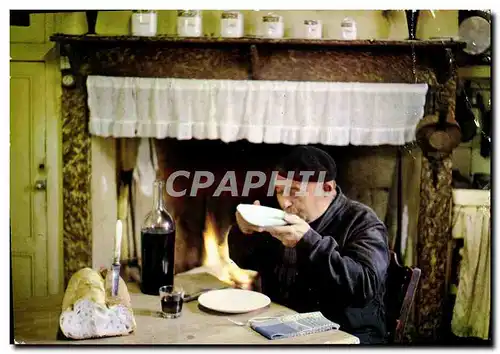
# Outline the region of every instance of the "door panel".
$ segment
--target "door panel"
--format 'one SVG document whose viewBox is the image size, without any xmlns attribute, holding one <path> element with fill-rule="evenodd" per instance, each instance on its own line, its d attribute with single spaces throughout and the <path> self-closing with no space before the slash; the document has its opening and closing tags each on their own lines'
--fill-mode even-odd
<svg viewBox="0 0 500 354">
<path fill-rule="evenodd" d="M 33 296 L 47 296 L 47 201 L 46 188 L 35 188 L 36 182 L 46 180 L 45 142 L 46 138 L 45 93 L 45 63 L 10 62 L 10 181 L 11 252 L 14 301 Z"/>
<path fill-rule="evenodd" d="M 30 26 L 9 26 L 10 30 L 10 43 L 42 43 L 46 42 L 47 37 L 46 32 L 45 20 L 46 14 L 30 14 Z"/>
</svg>

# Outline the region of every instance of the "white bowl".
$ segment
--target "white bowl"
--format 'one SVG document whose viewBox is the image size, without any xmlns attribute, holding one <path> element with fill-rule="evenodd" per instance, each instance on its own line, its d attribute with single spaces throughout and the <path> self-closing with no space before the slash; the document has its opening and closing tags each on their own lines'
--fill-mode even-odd
<svg viewBox="0 0 500 354">
<path fill-rule="evenodd" d="M 282 210 L 264 206 L 249 204 L 240 204 L 237 206 L 237 210 L 246 221 L 251 224 L 257 226 L 262 227 L 283 226 L 288 224 L 284 219 L 286 213 Z"/>
</svg>

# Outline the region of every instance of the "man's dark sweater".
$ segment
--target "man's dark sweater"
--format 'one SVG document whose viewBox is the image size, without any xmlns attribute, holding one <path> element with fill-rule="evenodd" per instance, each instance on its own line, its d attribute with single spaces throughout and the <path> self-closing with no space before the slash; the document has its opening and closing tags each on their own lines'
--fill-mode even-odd
<svg viewBox="0 0 500 354">
<path fill-rule="evenodd" d="M 257 270 L 260 274 L 263 293 L 269 296 L 273 301 L 300 312 L 320 311 L 331 320 L 341 325 L 341 329 L 358 337 L 361 343 L 383 343 L 385 335 L 385 314 L 383 301 L 385 290 L 386 274 L 389 262 L 389 254 L 386 227 L 371 209 L 364 205 L 349 199 L 337 188 L 337 195 L 326 211 L 321 217 L 310 223 L 311 228 L 298 243 L 295 248 L 287 248 L 278 240 L 267 233 L 243 235 L 236 224 L 231 230 L 228 239 L 231 259 L 241 268 Z"/>
</svg>

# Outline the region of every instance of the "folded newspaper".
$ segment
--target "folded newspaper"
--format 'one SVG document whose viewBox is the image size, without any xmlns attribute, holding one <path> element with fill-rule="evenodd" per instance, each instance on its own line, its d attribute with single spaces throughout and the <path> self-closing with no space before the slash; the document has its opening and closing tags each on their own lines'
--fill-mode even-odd
<svg viewBox="0 0 500 354">
<path fill-rule="evenodd" d="M 255 321 L 250 321 L 251 328 L 265 337 L 271 340 L 286 338 L 333 330 L 338 330 L 340 325 L 327 319 L 320 311 L 315 312 L 303 313 L 291 315 L 287 315 L 271 319 Z"/>
</svg>

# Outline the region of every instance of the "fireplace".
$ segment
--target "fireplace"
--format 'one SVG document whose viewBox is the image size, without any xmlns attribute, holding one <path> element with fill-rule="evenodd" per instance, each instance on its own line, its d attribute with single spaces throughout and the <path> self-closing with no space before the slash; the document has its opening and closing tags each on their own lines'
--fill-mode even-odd
<svg viewBox="0 0 500 354">
<path fill-rule="evenodd" d="M 318 83 L 336 82 L 355 83 L 428 84 L 430 94 L 438 92 L 437 99 L 425 100 L 425 114 L 444 110 L 449 121 L 454 121 L 455 89 L 454 55 L 461 44 L 447 41 L 319 41 L 240 39 L 222 41 L 213 39 L 191 39 L 78 36 L 55 35 L 52 39 L 61 43 L 61 54 L 69 57 L 76 80 L 76 87 L 64 89 L 62 98 L 64 163 L 64 212 L 66 223 L 64 227 L 65 280 L 75 271 L 94 262 L 91 245 L 109 246 L 105 230 L 113 227 L 116 218 L 111 208 L 106 215 L 95 215 L 104 194 L 115 195 L 120 206 L 119 176 L 129 154 L 123 152 L 139 147 L 141 136 L 135 127 L 129 135 L 118 138 L 108 135 L 96 136 L 91 133 L 95 126 L 89 119 L 89 77 L 96 76 L 251 81 L 258 85 L 267 81 Z M 371 206 L 387 224 L 392 234 L 414 231 L 419 237 L 413 239 L 413 259 L 410 263 L 418 265 L 423 271 L 420 294 L 417 299 L 416 325 L 418 334 L 423 338 L 436 337 L 443 309 L 444 273 L 450 220 L 451 182 L 451 158 L 442 154 L 439 160 L 415 146 L 407 146 L 411 139 L 403 138 L 392 144 L 363 144 L 368 137 L 355 141 L 337 136 L 339 144 L 318 144 L 331 153 L 339 165 L 339 184 L 346 194 Z M 258 163 L 257 169 L 271 168 L 276 159 L 293 144 L 273 141 L 276 136 L 269 132 L 259 139 L 246 135 L 246 139 L 231 141 L 188 135 L 178 139 L 162 136 L 146 135 L 157 152 L 157 175 L 162 178 L 178 168 L 197 169 L 204 165 L 216 170 L 234 165 L 236 171 L 247 169 L 253 162 Z M 178 271 L 187 270 L 205 262 L 214 262 L 204 251 L 223 246 L 224 234 L 232 220 L 236 203 L 253 199 L 253 195 L 247 199 L 223 195 L 217 199 L 209 196 L 169 201 L 181 233 Z M 151 207 L 146 197 L 134 211 L 136 231 L 146 210 Z M 402 195 L 408 210 L 396 209 L 398 192 L 396 180 L 413 187 L 404 189 Z M 306 133 L 298 131 L 292 140 L 299 144 Z M 314 132 L 328 140 L 331 130 Z M 402 154 L 402 169 L 398 171 L 396 162 Z M 226 257 L 223 248 L 218 250 L 219 256 Z M 405 222 L 401 221 L 404 215 L 413 216 Z M 125 174 L 130 180 L 130 165 Z M 98 159 L 107 162 L 96 165 Z M 181 166 L 187 160 L 190 166 Z M 96 233 L 98 226 L 103 234 Z M 208 242 L 203 237 L 216 240 Z M 115 206 L 116 215 L 121 211 Z M 396 178 L 406 174 L 408 178 Z M 405 224 L 408 230 L 401 231 Z"/>
</svg>

